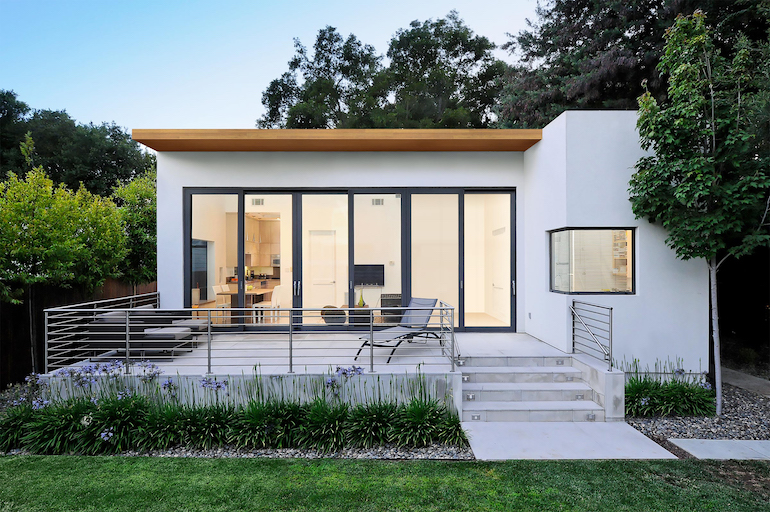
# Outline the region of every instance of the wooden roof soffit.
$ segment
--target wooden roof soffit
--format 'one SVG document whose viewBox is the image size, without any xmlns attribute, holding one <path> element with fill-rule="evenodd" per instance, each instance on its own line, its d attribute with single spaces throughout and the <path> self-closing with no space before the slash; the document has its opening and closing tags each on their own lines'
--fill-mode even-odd
<svg viewBox="0 0 770 512">
<path fill-rule="evenodd" d="M 157 151 L 205 151 L 209 152 L 218 151 L 389 151 L 525 151 L 542 139 L 542 130 L 536 129 L 330 129 L 210 129 L 167 130 L 163 129 L 134 129 L 131 134 L 133 139 Z"/>
</svg>

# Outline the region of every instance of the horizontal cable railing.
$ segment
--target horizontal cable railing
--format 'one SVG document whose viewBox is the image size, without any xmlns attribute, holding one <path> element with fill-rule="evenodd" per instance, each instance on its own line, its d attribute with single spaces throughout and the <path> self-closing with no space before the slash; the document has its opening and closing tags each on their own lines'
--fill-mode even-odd
<svg viewBox="0 0 770 512">
<path fill-rule="evenodd" d="M 608 368 L 611 372 L 613 367 L 612 356 L 612 314 L 613 308 L 581 301 L 573 300 L 570 310 L 572 315 L 572 352 L 580 351 L 594 357 L 608 362 Z"/>
<path fill-rule="evenodd" d="M 443 303 L 429 311 L 427 307 L 331 308 L 217 308 L 158 309 L 151 302 L 132 307 L 65 307 L 46 310 L 46 372 L 87 361 L 95 362 L 117 359 L 123 361 L 150 360 L 163 367 L 166 373 L 195 374 L 227 374 L 257 371 L 269 374 L 304 372 L 322 372 L 337 366 L 363 366 L 369 371 L 396 372 L 408 371 L 418 366 L 444 368 L 453 371 L 459 352 L 454 330 L 454 307 Z"/>
</svg>

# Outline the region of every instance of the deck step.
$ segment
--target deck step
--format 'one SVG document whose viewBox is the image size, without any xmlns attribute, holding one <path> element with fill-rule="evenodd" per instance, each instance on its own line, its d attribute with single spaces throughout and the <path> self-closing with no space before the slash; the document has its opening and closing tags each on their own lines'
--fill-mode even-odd
<svg viewBox="0 0 770 512">
<path fill-rule="evenodd" d="M 464 383 L 463 388 L 463 402 L 478 401 L 557 401 L 594 400 L 593 390 L 587 384 L 581 381 L 575 382 L 556 382 L 512 383 L 507 382 L 481 383 Z"/>
<path fill-rule="evenodd" d="M 589 421 L 604 421 L 604 409 L 593 401 L 533 401 L 503 402 L 495 401 L 475 402 L 471 401 L 463 403 L 463 421 L 511 422 L 562 421 L 568 422 Z"/>
<path fill-rule="evenodd" d="M 580 370 L 569 366 L 511 367 L 490 366 L 492 367 L 462 367 L 463 383 L 491 383 L 496 382 L 501 383 L 506 382 L 513 383 L 573 382 L 579 380 L 582 374 Z"/>
<path fill-rule="evenodd" d="M 461 364 L 461 369 L 475 367 L 532 367 L 571 366 L 572 360 L 569 354 L 564 356 L 541 356 L 535 357 L 513 356 L 471 356 L 463 358 Z"/>
</svg>

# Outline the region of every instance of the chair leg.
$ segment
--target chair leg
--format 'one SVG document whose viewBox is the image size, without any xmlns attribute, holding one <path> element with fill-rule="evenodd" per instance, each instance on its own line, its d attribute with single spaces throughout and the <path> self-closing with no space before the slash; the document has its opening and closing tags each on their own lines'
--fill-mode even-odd
<svg viewBox="0 0 770 512">
<path fill-rule="evenodd" d="M 365 341 L 359 349 L 355 357 L 354 356 L 354 361 L 357 361 L 357 359 L 365 346 L 367 346 L 368 342 Z"/>
<path fill-rule="evenodd" d="M 391 352 L 390 356 L 388 359 L 386 364 L 389 364 L 395 352 L 399 345 L 403 342 L 405 338 L 401 338 L 397 343 Z"/>
</svg>

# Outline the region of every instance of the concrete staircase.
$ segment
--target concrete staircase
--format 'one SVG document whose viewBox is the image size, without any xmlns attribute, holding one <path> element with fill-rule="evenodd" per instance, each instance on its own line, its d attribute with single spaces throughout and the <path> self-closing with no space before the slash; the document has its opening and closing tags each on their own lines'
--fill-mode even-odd
<svg viewBox="0 0 770 512">
<path fill-rule="evenodd" d="M 566 354 L 562 357 L 468 357 L 461 360 L 462 382 L 462 420 L 469 422 L 552 422 L 605 421 L 604 396 L 589 385 L 591 369 L 573 360 L 572 356 Z"/>
</svg>

